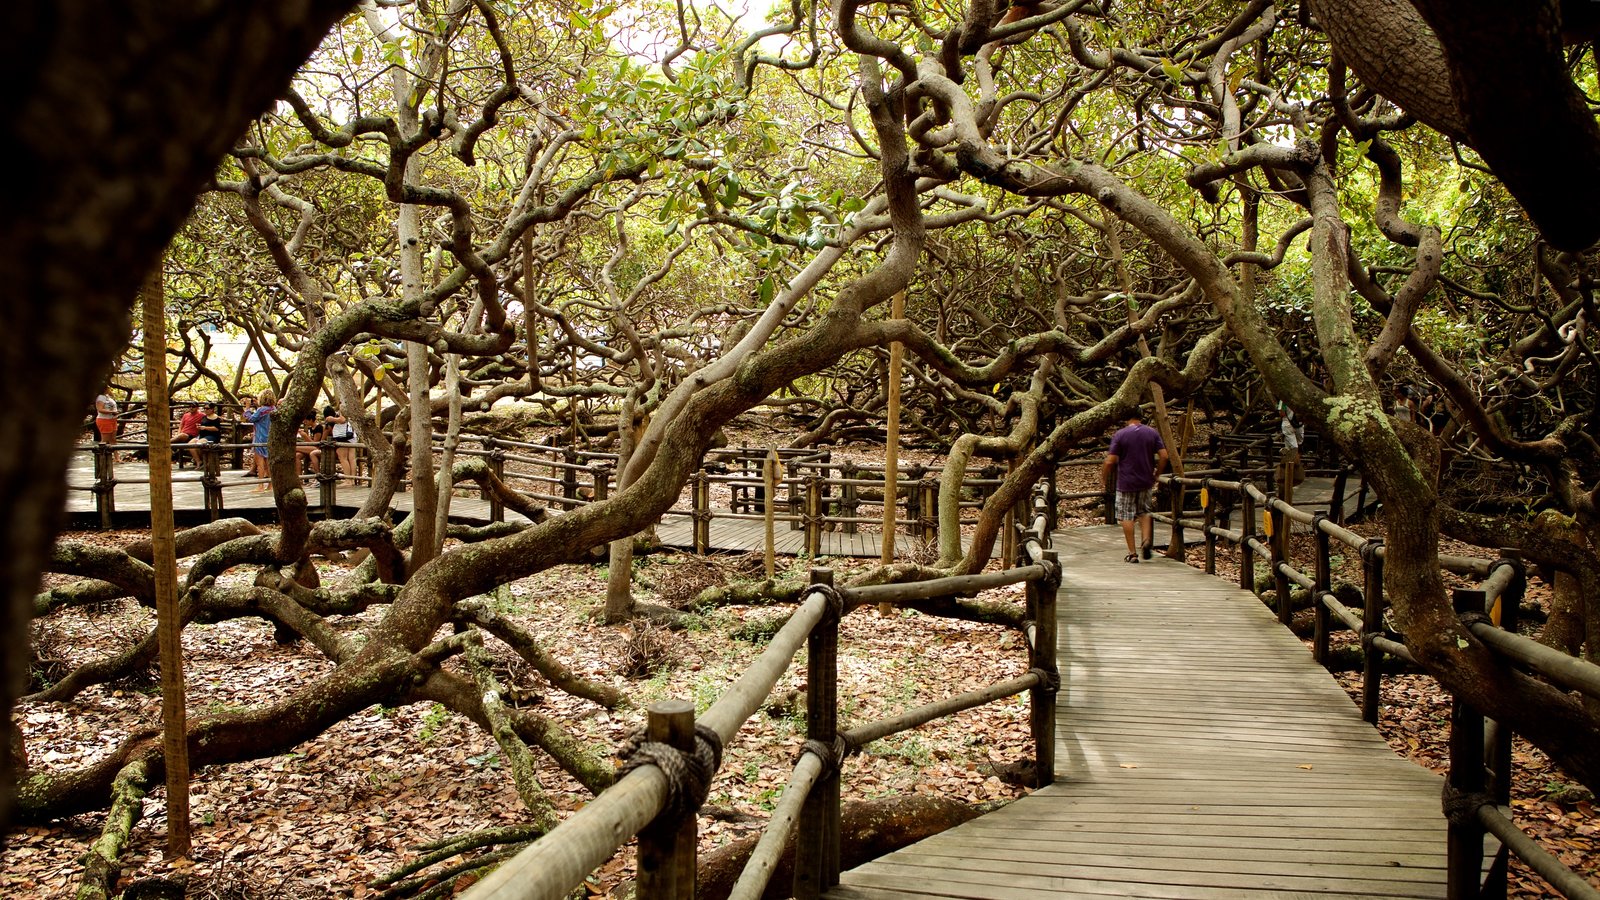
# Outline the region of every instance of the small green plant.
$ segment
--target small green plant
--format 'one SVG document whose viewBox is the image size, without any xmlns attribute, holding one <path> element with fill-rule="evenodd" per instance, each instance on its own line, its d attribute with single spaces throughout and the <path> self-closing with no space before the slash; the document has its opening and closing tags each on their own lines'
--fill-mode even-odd
<svg viewBox="0 0 1600 900">
<path fill-rule="evenodd" d="M 440 703 L 433 703 L 423 714 L 423 726 L 419 734 L 419 738 L 423 744 L 431 743 L 436 737 L 448 718 L 448 711 Z"/>
</svg>

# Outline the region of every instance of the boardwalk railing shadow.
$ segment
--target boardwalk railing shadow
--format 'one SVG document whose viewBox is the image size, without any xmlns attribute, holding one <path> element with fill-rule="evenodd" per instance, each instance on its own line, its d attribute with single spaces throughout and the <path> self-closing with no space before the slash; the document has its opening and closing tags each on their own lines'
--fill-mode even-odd
<svg viewBox="0 0 1600 900">
<path fill-rule="evenodd" d="M 1362 649 L 1361 717 L 1372 725 L 1379 721 L 1384 657 L 1393 656 L 1415 666 L 1417 662 L 1400 635 L 1386 627 L 1383 585 L 1384 541 L 1355 534 L 1326 514 L 1306 511 L 1248 481 L 1162 476 L 1177 498 L 1167 519 L 1177 537 L 1188 527 L 1204 533 L 1203 570 L 1215 575 L 1218 541 L 1238 548 L 1240 589 L 1255 591 L 1257 560 L 1266 562 L 1278 621 L 1287 627 L 1295 611 L 1293 588 L 1307 591 L 1314 615 L 1313 657 L 1324 666 L 1330 661 L 1330 637 L 1337 626 L 1350 630 Z M 1453 900 L 1506 896 L 1508 855 L 1517 856 L 1565 897 L 1600 900 L 1600 892 L 1525 833 L 1510 818 L 1513 731 L 1479 713 L 1453 694 L 1448 769 L 1443 805 L 1448 822 L 1448 896 Z M 1519 609 L 1526 584 L 1524 562 L 1512 551 L 1505 549 L 1497 560 L 1441 555 L 1440 564 L 1447 572 L 1480 579 L 1476 589 L 1456 589 L 1453 600 L 1463 626 L 1508 664 L 1537 675 L 1562 688 L 1600 699 L 1600 668 L 1517 634 Z M 1363 570 L 1362 609 L 1350 609 L 1332 590 L 1332 547 L 1334 542 L 1360 556 Z M 1310 573 L 1295 566 L 1289 536 L 1294 525 L 1307 527 L 1316 542 Z M 1199 489 L 1201 519 L 1184 516 L 1184 489 Z M 1237 506 L 1241 527 L 1229 530 L 1224 509 Z"/>
</svg>

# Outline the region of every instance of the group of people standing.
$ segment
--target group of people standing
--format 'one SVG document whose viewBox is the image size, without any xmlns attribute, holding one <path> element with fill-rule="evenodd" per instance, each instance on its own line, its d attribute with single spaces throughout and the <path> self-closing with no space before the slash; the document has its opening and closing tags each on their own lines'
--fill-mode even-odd
<svg viewBox="0 0 1600 900">
<path fill-rule="evenodd" d="M 308 415 L 298 429 L 296 449 L 297 462 L 304 460 L 313 472 L 318 471 L 321 455 L 318 445 L 327 440 L 339 445 L 335 449 L 340 473 L 347 477 L 355 477 L 354 431 L 350 422 L 331 405 L 323 407 L 321 416 Z M 214 402 L 205 401 L 183 412 L 171 437 L 176 461 L 182 463 L 185 450 L 197 468 L 201 465 L 202 445 L 222 442 L 224 423 Z M 254 397 L 246 397 L 239 418 L 253 427 L 252 446 L 245 472 L 246 477 L 269 478 L 267 447 L 271 416 L 278 404 L 275 393 L 269 389 Z M 113 443 L 119 430 L 120 407 L 107 386 L 94 399 L 94 419 L 97 441 L 107 444 Z M 271 487 L 263 482 L 255 490 L 266 491 Z"/>
</svg>

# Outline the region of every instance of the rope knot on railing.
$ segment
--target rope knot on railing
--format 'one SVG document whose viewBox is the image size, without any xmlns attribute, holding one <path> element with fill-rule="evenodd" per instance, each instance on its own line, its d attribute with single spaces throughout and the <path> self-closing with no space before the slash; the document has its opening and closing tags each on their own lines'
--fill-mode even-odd
<svg viewBox="0 0 1600 900">
<path fill-rule="evenodd" d="M 1063 579 L 1063 567 L 1059 560 L 1051 560 L 1047 559 L 1042 563 L 1046 571 L 1039 581 L 1039 587 L 1040 591 L 1058 592 Z"/>
<path fill-rule="evenodd" d="M 818 739 L 809 739 L 803 744 L 799 756 L 809 753 L 816 755 L 822 763 L 824 776 L 835 771 L 854 748 L 842 734 L 836 735 L 832 743 Z"/>
<path fill-rule="evenodd" d="M 807 592 L 821 595 L 825 601 L 825 607 L 823 619 L 819 624 L 835 622 L 843 618 L 845 607 L 843 594 L 832 585 L 824 584 L 814 584 L 807 587 Z"/>
<path fill-rule="evenodd" d="M 1040 686 L 1045 689 L 1051 692 L 1058 692 L 1060 688 L 1060 676 L 1058 672 L 1040 667 L 1034 667 L 1029 669 L 1029 674 L 1037 675 L 1040 680 Z"/>
<path fill-rule="evenodd" d="M 1470 631 L 1473 625 L 1484 624 L 1494 626 L 1495 624 L 1492 618 L 1484 612 L 1478 611 L 1459 612 L 1457 616 L 1463 627 Z"/>
<path fill-rule="evenodd" d="M 635 731 L 624 742 L 622 755 L 625 759 L 616 772 L 619 779 L 635 769 L 645 765 L 655 765 L 667 779 L 668 797 L 660 815 L 668 819 L 682 818 L 698 810 L 705 802 L 712 781 L 719 768 L 723 749 L 721 736 L 708 725 L 697 722 L 695 726 L 695 749 L 691 752 L 681 751 L 667 744 L 645 740 L 643 729 Z"/>
<path fill-rule="evenodd" d="M 1443 813 L 1451 825 L 1458 826 L 1473 825 L 1477 823 L 1477 811 L 1484 806 L 1493 806 L 1495 802 L 1493 796 L 1485 792 L 1463 792 L 1446 780 L 1443 784 L 1441 797 Z"/>
</svg>

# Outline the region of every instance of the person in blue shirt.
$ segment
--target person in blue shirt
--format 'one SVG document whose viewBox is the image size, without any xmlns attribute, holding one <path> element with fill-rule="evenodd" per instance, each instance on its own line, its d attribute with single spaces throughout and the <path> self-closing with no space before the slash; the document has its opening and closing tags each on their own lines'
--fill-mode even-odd
<svg viewBox="0 0 1600 900">
<path fill-rule="evenodd" d="M 269 389 L 260 393 L 256 408 L 244 412 L 244 418 L 254 426 L 253 446 L 252 450 L 253 474 L 261 478 L 270 478 L 266 447 L 270 426 L 270 415 L 275 410 L 276 400 L 274 392 Z M 270 490 L 270 484 L 264 483 L 255 487 L 255 493 Z"/>
</svg>

